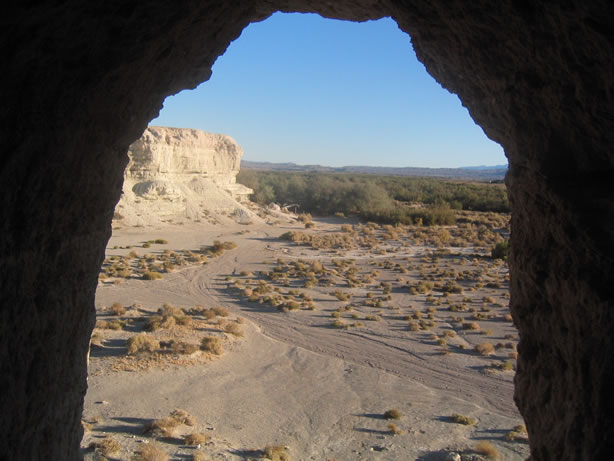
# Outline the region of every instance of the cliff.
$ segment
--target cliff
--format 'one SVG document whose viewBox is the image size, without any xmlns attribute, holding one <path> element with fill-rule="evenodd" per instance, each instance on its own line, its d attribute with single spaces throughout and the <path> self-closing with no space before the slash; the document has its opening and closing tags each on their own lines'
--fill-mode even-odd
<svg viewBox="0 0 614 461">
<path fill-rule="evenodd" d="M 115 220 L 127 225 L 149 225 L 159 222 L 171 222 L 180 223 L 186 220 L 198 221 L 202 220 L 219 221 L 220 216 L 231 216 L 242 222 L 254 220 L 253 213 L 244 206 L 253 190 L 235 182 L 243 153 L 240 146 L 229 136 L 204 132 L 200 130 L 149 126 L 141 137 L 130 146 L 128 153 L 130 161 L 125 171 L 122 196 L 116 208 Z"/>
</svg>

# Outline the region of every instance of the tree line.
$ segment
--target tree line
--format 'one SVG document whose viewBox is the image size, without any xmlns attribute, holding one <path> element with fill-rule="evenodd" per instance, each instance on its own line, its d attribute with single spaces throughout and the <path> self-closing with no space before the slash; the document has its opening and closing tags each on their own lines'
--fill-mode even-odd
<svg viewBox="0 0 614 461">
<path fill-rule="evenodd" d="M 454 224 L 454 210 L 463 210 L 509 212 L 509 204 L 504 184 L 480 183 L 428 178 L 350 174 L 266 171 L 242 169 L 237 178 L 238 182 L 255 190 L 251 199 L 264 206 L 272 202 L 282 204 L 297 204 L 301 211 L 323 216 L 341 213 L 345 215 L 356 215 L 366 220 L 384 223 L 419 224 L 429 225 L 436 224 Z"/>
</svg>

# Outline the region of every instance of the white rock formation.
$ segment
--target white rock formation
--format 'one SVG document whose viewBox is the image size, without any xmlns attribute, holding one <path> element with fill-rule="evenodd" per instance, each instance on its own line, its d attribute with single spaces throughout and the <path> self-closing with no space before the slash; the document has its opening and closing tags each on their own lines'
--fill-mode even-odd
<svg viewBox="0 0 614 461">
<path fill-rule="evenodd" d="M 241 202 L 246 203 L 252 190 L 236 182 L 243 150 L 230 136 L 203 132 L 199 130 L 150 126 L 146 129 L 141 138 L 131 145 L 128 153 L 130 160 L 125 172 L 122 197 L 116 208 L 116 220 L 127 225 L 150 225 L 161 221 L 178 222 L 217 219 L 220 215 L 237 216 L 241 223 L 258 220 Z"/>
</svg>

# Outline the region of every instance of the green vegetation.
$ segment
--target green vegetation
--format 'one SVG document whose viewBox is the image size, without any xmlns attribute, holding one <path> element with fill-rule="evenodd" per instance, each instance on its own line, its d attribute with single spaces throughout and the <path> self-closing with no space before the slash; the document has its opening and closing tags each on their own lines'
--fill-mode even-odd
<svg viewBox="0 0 614 461">
<path fill-rule="evenodd" d="M 491 257 L 494 259 L 501 259 L 507 261 L 508 256 L 509 252 L 509 242 L 510 241 L 506 240 L 498 243 L 491 249 Z"/>
<path fill-rule="evenodd" d="M 320 215 L 332 215 L 336 214 L 357 215 L 366 220 L 384 223 L 418 224 L 429 225 L 452 225 L 455 221 L 452 210 L 464 210 L 509 212 L 509 204 L 505 187 L 501 184 L 477 183 L 427 178 L 349 174 L 334 174 L 258 171 L 242 169 L 238 176 L 237 181 L 255 190 L 251 200 L 263 205 L 273 202 L 298 204 L 303 211 Z"/>
</svg>

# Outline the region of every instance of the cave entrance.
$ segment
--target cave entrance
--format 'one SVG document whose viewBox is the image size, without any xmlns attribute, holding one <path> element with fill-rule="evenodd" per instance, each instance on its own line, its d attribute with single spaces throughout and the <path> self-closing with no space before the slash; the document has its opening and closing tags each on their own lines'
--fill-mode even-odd
<svg viewBox="0 0 614 461">
<path fill-rule="evenodd" d="M 382 433 L 396 448 L 387 455 L 391 459 L 406 459 L 408 449 L 393 437 L 395 432 L 407 433 L 407 420 L 428 444 L 434 433 L 448 433 L 454 414 L 481 421 L 490 430 L 514 434 L 516 441 L 492 438 L 506 457 L 526 458 L 528 452 L 522 432 L 512 430 L 522 422 L 512 400 L 515 345 L 518 338 L 508 311 L 507 270 L 489 257 L 490 247 L 502 240 L 497 231 L 507 228 L 508 216 L 449 209 L 449 204 L 430 207 L 443 197 L 428 197 L 426 191 L 444 187 L 435 180 L 407 181 L 407 188 L 417 186 L 427 204 L 398 206 L 395 210 L 411 210 L 405 226 L 389 226 L 382 212 L 402 198 L 403 180 L 388 188 L 383 177 L 316 175 L 278 176 L 297 195 L 283 196 L 273 177 L 269 187 L 278 193 L 275 202 L 300 203 L 303 210 L 329 215 L 303 224 L 287 214 L 257 210 L 252 225 L 232 223 L 233 208 L 216 212 L 212 188 L 195 200 L 189 189 L 203 188 L 203 178 L 223 175 L 224 171 L 198 171 L 199 160 L 190 157 L 189 149 L 205 149 L 211 137 L 185 130 L 151 127 L 132 150 L 131 158 L 151 156 L 152 166 L 131 161 L 120 202 L 97 300 L 101 327 L 94 330 L 91 391 L 86 400 L 85 421 L 97 421 L 85 442 L 97 436 L 97 426 L 112 421 L 157 419 L 178 407 L 216 427 L 242 427 L 214 437 L 251 439 L 247 446 L 288 445 L 300 456 L 315 450 L 320 456 L 351 457 L 351 445 L 371 443 L 369 434 Z M 270 102 L 278 86 L 284 98 L 309 91 L 295 82 L 272 82 L 270 92 L 261 86 L 264 75 L 251 87 L 216 95 L 223 107 L 189 92 L 197 109 L 176 108 L 169 101 L 154 125 L 199 127 L 197 108 L 205 107 L 219 119 L 232 119 L 228 129 L 218 129 L 234 136 L 233 127 L 254 123 L 267 100 L 266 112 L 281 112 L 284 117 L 254 131 L 273 130 L 284 133 L 283 146 L 308 129 L 310 135 L 293 143 L 300 146 L 310 138 L 326 137 L 307 116 L 305 106 L 316 93 L 280 108 Z M 353 135 L 358 145 L 375 141 L 360 136 L 369 125 L 378 139 L 366 151 L 384 149 L 377 132 L 413 122 L 396 114 L 420 95 L 402 101 L 378 88 L 392 85 L 384 78 L 393 71 L 378 63 L 380 80 L 370 75 L 336 101 L 321 85 L 327 84 L 341 93 L 345 88 L 330 75 L 318 83 L 308 74 L 305 79 L 327 95 L 314 117 L 361 94 L 359 105 L 368 118 L 345 122 L 360 126 L 343 133 L 344 116 L 350 119 L 358 108 L 346 102 L 349 111 L 332 114 L 341 123 L 328 129 L 342 140 Z M 204 336 L 215 338 L 228 350 L 222 360 L 232 381 L 238 375 L 250 394 L 230 382 L 219 383 L 206 367 L 196 384 L 193 371 L 180 369 L 150 376 L 144 395 L 156 388 L 167 389 L 162 402 L 139 397 L 139 381 L 133 372 L 124 379 L 96 378 L 108 366 L 121 372 L 168 366 L 177 355 L 188 365 L 200 364 L 192 355 Z M 327 454 L 327 446 L 314 443 L 318 434 L 332 431 L 330 413 L 341 416 L 344 426 L 358 427 L 330 437 L 337 450 Z M 309 49 L 304 55 L 318 55 L 314 62 L 305 62 L 300 53 L 292 57 L 303 67 L 287 71 L 294 76 L 340 58 Z M 275 356 L 256 332 L 236 322 L 235 316 L 250 319 L 278 343 Z M 299 245 L 279 238 L 286 232 L 329 238 L 320 245 Z M 475 436 L 447 438 L 438 445 L 429 447 L 431 457 L 448 446 L 476 445 Z M 329 400 L 329 392 L 344 394 L 344 385 L 355 390 L 361 401 L 378 398 L 362 407 L 354 402 Z M 114 437 L 128 451 L 134 427 L 110 422 L 118 430 Z M 219 256 L 200 249 L 217 239 L 239 245 Z M 310 431 L 301 432 L 298 425 L 275 414 L 305 414 L 313 423 Z M 360 42 L 351 51 L 373 65 L 382 46 L 368 38 L 375 52 L 369 56 Z M 212 80 L 202 85 L 217 88 L 228 74 L 246 75 L 246 70 L 215 70 Z M 383 423 L 376 415 L 394 407 L 404 415 L 400 421 Z M 250 57 L 250 71 L 259 75 L 257 45 L 241 53 Z M 382 112 L 373 114 L 367 94 L 375 84 Z M 289 161 L 315 157 L 314 146 L 307 146 Z M 225 54 L 234 54 L 233 47 L 258 38 L 246 32 Z M 297 117 L 304 123 L 293 133 L 283 121 Z M 261 101 L 252 96 L 250 108 L 240 103 L 259 88 L 263 94 Z M 212 308 L 229 310 L 230 316 L 207 318 Z M 210 400 L 224 402 L 234 389 L 233 405 L 211 406 Z M 239 169 L 216 151 L 216 164 Z M 336 78 L 345 80 L 362 71 L 351 67 Z M 437 114 L 440 133 L 454 124 Z M 302 351 L 288 358 L 278 352 L 299 346 Z M 247 412 L 269 422 L 266 428 L 245 416 Z M 339 197 L 361 205 L 359 223 L 354 209 Z M 329 147 L 327 157 L 344 156 L 339 147 Z M 457 195 L 458 209 L 476 206 Z M 184 216 L 170 215 L 174 206 L 186 207 Z M 248 331 L 239 342 L 227 330 Z M 437 96 L 423 99 L 431 113 L 436 102 Z M 292 397 L 308 392 L 318 397 L 294 401 Z M 463 116 L 469 118 L 454 96 L 447 94 Z M 235 156 L 227 138 L 223 145 L 227 156 Z M 195 289 L 194 282 L 207 278 L 209 286 Z M 330 374 L 314 379 L 321 367 L 330 368 Z M 342 340 L 344 361 L 338 360 L 338 340 Z M 248 435 L 251 425 L 260 428 L 259 436 Z M 165 346 L 180 335 L 182 346 Z M 280 437 L 282 431 L 298 431 L 295 437 Z M 358 161 L 352 151 L 342 164 Z M 108 356 L 110 349 L 119 355 L 111 364 Z M 128 340 L 128 356 L 118 345 Z M 430 394 L 428 405 L 415 403 Z M 122 321 L 127 331 L 112 330 Z M 133 338 L 142 338 L 142 354 Z M 437 86 L 422 68 L 429 85 Z M 503 185 L 482 187 L 503 191 Z M 374 121 L 387 116 L 383 127 Z M 253 350 L 260 358 L 251 357 L 245 349 Z M 171 119 L 165 112 L 174 112 L 179 119 Z M 432 390 L 425 393 L 416 380 Z M 104 407 L 94 404 L 101 401 L 111 402 Z M 459 225 L 446 221 L 458 217 Z M 381 223 L 365 225 L 372 218 Z M 249 143 L 249 135 L 237 136 Z M 399 33 L 407 47 L 408 37 Z M 340 208 L 325 208 L 335 202 Z M 415 104 L 408 112 L 420 111 Z M 198 389 L 209 389 L 199 397 Z M 368 25 L 350 24 L 357 29 Z"/>
<path fill-rule="evenodd" d="M 512 1 L 484 2 L 478 8 L 465 2 L 425 2 L 286 0 L 282 1 L 196 2 L 138 2 L 75 7 L 70 1 L 52 6 L 25 1 L 7 11 L 4 32 L 3 61 L 11 71 L 0 74 L 7 92 L 1 112 L 3 165 L 0 184 L 6 199 L 0 209 L 1 239 L 2 334 L 0 340 L 3 393 L 0 397 L 1 413 L 12 416 L 0 421 L 2 459 L 79 459 L 80 420 L 86 387 L 86 360 L 90 334 L 95 322 L 94 297 L 115 206 L 120 197 L 127 150 L 157 114 L 165 97 L 208 80 L 213 62 L 248 24 L 266 19 L 275 11 L 310 12 L 333 18 L 360 21 L 390 16 L 411 36 L 417 56 L 439 83 L 458 95 L 487 135 L 504 146 L 510 162 L 506 179 L 512 210 L 510 306 L 520 333 L 518 368 L 515 378 L 515 400 L 528 425 L 532 459 L 609 459 L 612 452 L 613 402 L 610 389 L 614 359 L 612 293 L 612 193 L 611 182 L 613 137 L 611 76 L 613 11 L 611 5 L 573 1 L 562 4 Z"/>
</svg>

